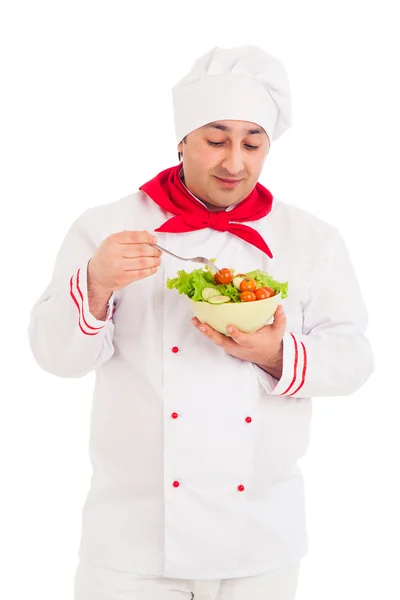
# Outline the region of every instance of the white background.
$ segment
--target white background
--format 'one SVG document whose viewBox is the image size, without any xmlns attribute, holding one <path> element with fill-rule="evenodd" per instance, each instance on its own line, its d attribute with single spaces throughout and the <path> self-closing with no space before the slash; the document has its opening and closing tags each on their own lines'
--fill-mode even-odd
<svg viewBox="0 0 400 600">
<path fill-rule="evenodd" d="M 90 478 L 88 451 L 89 417 L 93 379 L 62 380 L 40 371 L 30 353 L 26 335 L 30 309 L 48 283 L 57 250 L 71 222 L 87 208 L 131 194 L 140 184 L 177 162 L 169 88 L 187 72 L 196 58 L 214 46 L 259 45 L 285 62 L 292 85 L 295 126 L 273 145 L 261 180 L 274 194 L 338 226 L 346 240 L 361 283 L 370 317 L 368 334 L 375 352 L 376 373 L 353 397 L 315 399 L 311 446 L 303 465 L 306 480 L 310 550 L 302 568 L 297 600 L 399 599 L 400 595 L 399 391 L 398 260 L 399 235 L 395 211 L 399 201 L 399 43 L 393 1 L 243 1 L 161 2 L 41 1 L 7 3 L 0 14 L 1 96 L 1 266 L 2 330 L 0 452 L 1 467 L 0 554 L 0 597 L 9 600 L 38 597 L 42 600 L 71 600 L 82 508 Z"/>
</svg>

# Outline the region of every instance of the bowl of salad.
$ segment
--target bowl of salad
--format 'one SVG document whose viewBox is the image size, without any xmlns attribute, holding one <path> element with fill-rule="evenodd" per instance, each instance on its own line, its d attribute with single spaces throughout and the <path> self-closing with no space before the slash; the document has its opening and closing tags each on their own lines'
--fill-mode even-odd
<svg viewBox="0 0 400 600">
<path fill-rule="evenodd" d="M 207 324 L 219 332 L 228 336 L 227 326 L 232 325 L 241 331 L 247 333 L 253 333 L 268 323 L 273 316 L 281 300 L 287 297 L 288 283 L 282 283 L 272 278 L 269 274 L 258 269 L 250 272 L 235 274 L 235 270 L 225 268 L 214 274 L 208 267 L 187 272 L 182 270 L 177 272 L 177 277 L 167 280 L 167 288 L 176 290 L 187 297 L 193 314 L 203 323 Z"/>
</svg>

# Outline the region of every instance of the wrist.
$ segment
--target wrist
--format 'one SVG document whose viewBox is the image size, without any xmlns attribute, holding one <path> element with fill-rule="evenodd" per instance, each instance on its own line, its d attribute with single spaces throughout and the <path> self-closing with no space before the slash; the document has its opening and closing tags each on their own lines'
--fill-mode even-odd
<svg viewBox="0 0 400 600">
<path fill-rule="evenodd" d="M 97 275 L 94 267 L 90 259 L 87 268 L 87 284 L 88 292 L 93 296 L 104 299 L 105 298 L 109 299 L 114 291 L 109 289 L 101 282 L 101 280 Z"/>
<path fill-rule="evenodd" d="M 267 372 L 277 379 L 281 379 L 283 368 L 283 341 L 281 341 L 278 348 L 274 351 L 271 354 L 266 360 L 256 364 L 260 367 L 260 368 Z"/>
<path fill-rule="evenodd" d="M 105 320 L 108 310 L 108 303 L 114 291 L 108 289 L 96 280 L 90 267 L 90 262 L 87 271 L 87 284 L 88 304 L 90 313 L 98 320 Z"/>
</svg>

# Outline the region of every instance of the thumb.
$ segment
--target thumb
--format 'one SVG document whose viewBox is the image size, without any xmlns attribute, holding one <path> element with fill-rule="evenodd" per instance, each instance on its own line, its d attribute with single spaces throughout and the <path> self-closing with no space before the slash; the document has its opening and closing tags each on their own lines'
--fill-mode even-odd
<svg viewBox="0 0 400 600">
<path fill-rule="evenodd" d="M 274 320 L 272 324 L 272 328 L 276 331 L 282 334 L 282 337 L 285 331 L 286 325 L 286 317 L 283 306 L 279 305 L 276 310 L 274 314 Z"/>
</svg>

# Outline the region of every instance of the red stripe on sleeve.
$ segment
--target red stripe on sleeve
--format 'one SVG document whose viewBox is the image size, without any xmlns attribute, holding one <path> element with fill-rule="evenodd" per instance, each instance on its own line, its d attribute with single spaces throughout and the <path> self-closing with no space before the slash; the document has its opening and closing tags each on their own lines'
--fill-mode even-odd
<svg viewBox="0 0 400 600">
<path fill-rule="evenodd" d="M 298 346 L 297 341 L 295 337 L 291 332 L 290 334 L 294 342 L 295 350 L 294 371 L 293 378 L 290 384 L 286 390 L 280 395 L 287 395 L 287 394 L 294 384 L 296 380 L 297 375 L 298 359 Z"/>
<path fill-rule="evenodd" d="M 78 309 L 78 323 L 79 327 L 84 334 L 87 335 L 96 335 L 100 332 L 98 330 L 94 333 L 87 332 L 82 328 L 81 323 L 81 317 L 80 306 L 73 292 L 73 277 L 71 277 L 70 282 L 70 294 L 72 298 Z"/>
<path fill-rule="evenodd" d="M 93 327 L 88 324 L 85 318 L 84 311 L 84 298 L 80 288 L 79 281 L 80 269 L 79 269 L 76 275 L 77 279 L 77 289 L 82 301 L 82 318 L 84 323 L 87 328 L 93 331 L 98 331 L 104 328 L 104 325 L 100 327 Z"/>
<path fill-rule="evenodd" d="M 307 365 L 307 354 L 306 349 L 302 341 L 301 344 L 303 351 L 304 359 L 304 363 L 302 373 L 302 379 L 300 384 L 296 390 L 290 394 L 292 396 L 298 392 L 304 384 L 306 375 Z"/>
</svg>

